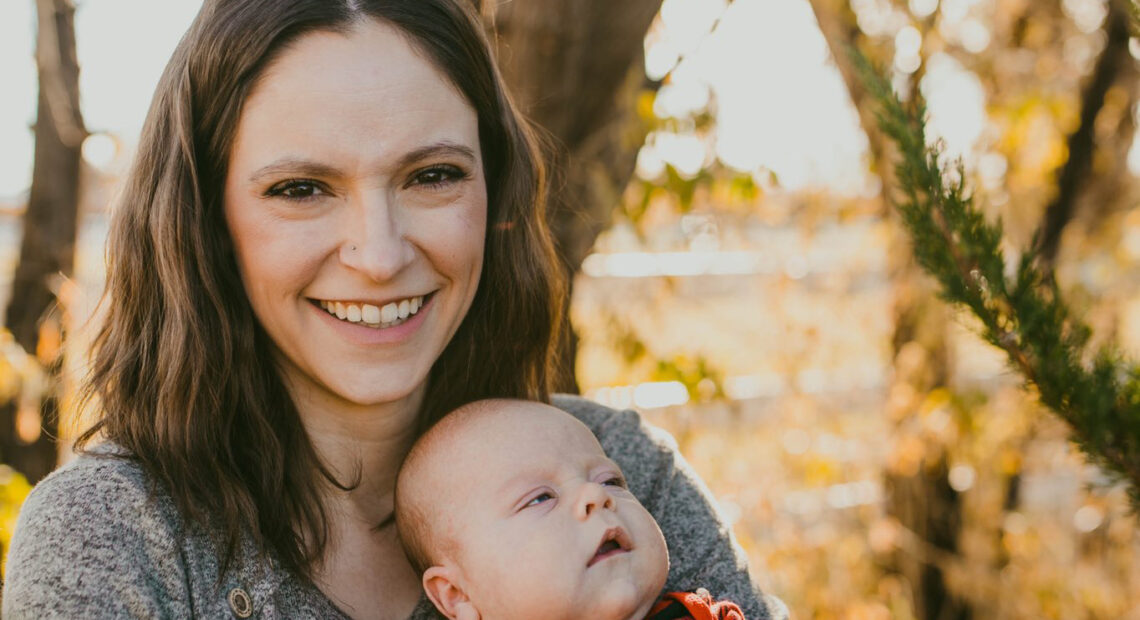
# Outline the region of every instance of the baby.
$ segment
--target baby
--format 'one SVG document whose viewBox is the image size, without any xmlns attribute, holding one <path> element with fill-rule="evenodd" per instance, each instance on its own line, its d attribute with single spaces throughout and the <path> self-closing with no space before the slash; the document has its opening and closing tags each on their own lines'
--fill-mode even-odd
<svg viewBox="0 0 1140 620">
<path fill-rule="evenodd" d="M 589 429 L 572 416 L 548 405 L 527 401 L 491 400 L 469 404 L 447 415 L 413 446 L 399 473 L 396 488 L 396 521 L 407 555 L 420 575 L 428 597 L 443 615 L 454 620 L 566 619 L 637 620 L 648 618 L 744 619 L 733 603 L 714 603 L 707 592 L 660 595 L 670 566 L 665 541 L 653 517 L 627 489 L 619 467 L 609 459 Z"/>
</svg>

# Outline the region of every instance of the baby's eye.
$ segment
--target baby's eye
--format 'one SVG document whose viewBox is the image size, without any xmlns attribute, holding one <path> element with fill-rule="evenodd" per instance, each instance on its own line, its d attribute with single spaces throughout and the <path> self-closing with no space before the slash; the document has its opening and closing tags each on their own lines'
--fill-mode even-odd
<svg viewBox="0 0 1140 620">
<path fill-rule="evenodd" d="M 548 492 L 544 492 L 536 496 L 528 501 L 524 506 L 524 508 L 534 506 L 554 498 L 552 494 Z"/>
<path fill-rule="evenodd" d="M 602 486 L 615 486 L 621 488 L 626 488 L 626 481 L 620 476 L 610 476 L 602 482 Z"/>
<path fill-rule="evenodd" d="M 266 193 L 267 196 L 278 196 L 292 200 L 306 200 L 314 197 L 323 192 L 314 181 L 299 179 L 293 179 L 281 182 L 271 187 Z"/>
</svg>

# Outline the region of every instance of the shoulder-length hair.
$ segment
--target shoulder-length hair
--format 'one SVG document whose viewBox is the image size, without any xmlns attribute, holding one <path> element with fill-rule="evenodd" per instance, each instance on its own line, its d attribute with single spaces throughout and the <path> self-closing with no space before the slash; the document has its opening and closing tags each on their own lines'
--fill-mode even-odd
<svg viewBox="0 0 1140 620">
<path fill-rule="evenodd" d="M 272 341 L 255 319 L 242 284 L 223 213 L 223 185 L 241 107 L 269 63 L 297 38 L 314 31 L 346 32 L 363 19 L 377 19 L 398 29 L 463 95 L 476 112 L 489 201 L 483 273 L 473 303 L 460 328 L 432 368 L 419 422 L 421 432 L 446 412 L 466 402 L 494 396 L 548 400 L 564 285 L 544 218 L 544 170 L 532 132 L 512 104 L 495 65 L 477 13 L 463 0 L 207 0 L 173 55 L 156 90 L 124 192 L 115 208 L 108 243 L 108 278 L 103 300 L 104 320 L 93 344 L 91 369 L 82 394 L 100 407 L 102 417 L 77 440 L 79 450 L 101 435 L 127 449 L 172 496 L 185 517 L 215 533 L 221 559 L 228 567 L 245 532 L 285 567 L 308 577 L 324 552 L 330 530 L 319 492 L 326 483 L 342 487 L 316 454 L 275 365 Z"/>
</svg>

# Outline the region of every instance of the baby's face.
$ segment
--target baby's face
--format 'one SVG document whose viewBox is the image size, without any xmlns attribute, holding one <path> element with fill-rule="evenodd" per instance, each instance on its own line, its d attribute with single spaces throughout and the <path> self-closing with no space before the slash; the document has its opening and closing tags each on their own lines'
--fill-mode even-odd
<svg viewBox="0 0 1140 620">
<path fill-rule="evenodd" d="M 626 488 L 620 469 L 607 457 L 591 432 L 572 416 L 548 406 L 529 403 L 505 405 L 511 410 L 490 416 L 449 443 L 447 470 L 453 473 L 451 488 L 439 497 L 441 523 L 450 533 L 454 559 L 466 584 L 466 592 L 484 620 L 545 618 L 620 620 L 644 617 L 663 586 L 668 570 L 668 555 L 662 534 L 654 519 Z"/>
</svg>

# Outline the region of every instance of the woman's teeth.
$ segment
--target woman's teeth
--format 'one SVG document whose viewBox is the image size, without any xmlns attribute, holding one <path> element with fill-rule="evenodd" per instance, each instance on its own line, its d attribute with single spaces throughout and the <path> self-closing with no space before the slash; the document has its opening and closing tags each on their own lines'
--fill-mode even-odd
<svg viewBox="0 0 1140 620">
<path fill-rule="evenodd" d="M 344 302 L 319 300 L 319 305 L 330 314 L 340 319 L 373 327 L 382 328 L 391 327 L 402 323 L 415 314 L 423 307 L 425 296 L 419 296 L 387 304 L 381 307 L 369 304 L 360 304 Z"/>
</svg>

